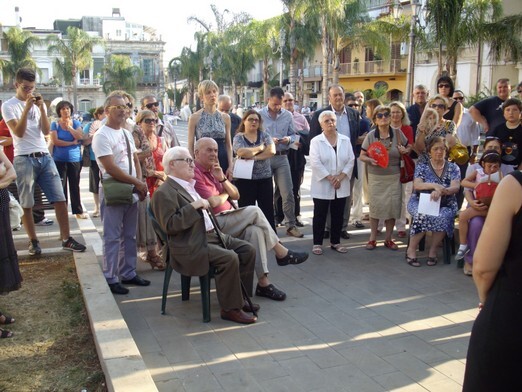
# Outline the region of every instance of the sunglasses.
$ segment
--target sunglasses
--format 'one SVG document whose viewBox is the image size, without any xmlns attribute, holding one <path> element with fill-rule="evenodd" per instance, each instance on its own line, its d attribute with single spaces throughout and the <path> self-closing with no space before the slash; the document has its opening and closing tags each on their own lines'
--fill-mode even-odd
<svg viewBox="0 0 522 392">
<path fill-rule="evenodd" d="M 173 161 L 183 161 L 187 163 L 189 165 L 195 164 L 194 163 L 194 159 L 190 158 L 180 158 L 176 159 L 173 159 Z"/>
<path fill-rule="evenodd" d="M 439 83 L 438 88 L 450 88 L 450 85 L 448 84 L 440 84 Z"/>
<path fill-rule="evenodd" d="M 157 124 L 159 120 L 151 118 L 147 118 L 143 120 L 144 123 L 149 124 Z"/>
<path fill-rule="evenodd" d="M 154 107 L 159 107 L 159 102 L 152 102 L 154 103 L 149 103 L 145 105 L 147 109 L 152 109 Z"/>
<path fill-rule="evenodd" d="M 346 105 L 349 107 L 353 107 L 351 108 L 356 107 L 360 107 L 360 105 L 355 103 L 350 104 Z"/>
<path fill-rule="evenodd" d="M 454 100 L 460 101 L 464 100 L 464 97 L 453 97 Z"/>
<path fill-rule="evenodd" d="M 390 117 L 390 113 L 386 112 L 384 113 L 377 113 L 376 116 L 377 119 L 388 118 Z"/>
<path fill-rule="evenodd" d="M 123 110 L 127 110 L 129 109 L 128 105 L 110 105 L 112 106 L 108 106 L 107 109 L 112 109 Z"/>
<path fill-rule="evenodd" d="M 261 121 L 257 118 L 247 118 L 247 121 L 250 122 L 258 122 Z"/>
<path fill-rule="evenodd" d="M 442 109 L 440 110 L 446 109 L 446 105 L 444 104 L 431 104 L 430 107 L 434 109 Z"/>
</svg>

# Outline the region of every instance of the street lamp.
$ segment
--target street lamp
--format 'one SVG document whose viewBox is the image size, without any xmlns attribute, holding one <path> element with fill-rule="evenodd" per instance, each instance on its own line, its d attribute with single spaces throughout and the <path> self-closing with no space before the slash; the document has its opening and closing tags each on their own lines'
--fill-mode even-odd
<svg viewBox="0 0 522 392">
<path fill-rule="evenodd" d="M 422 6 L 421 0 L 410 0 L 411 10 L 411 15 L 409 39 L 408 61 L 406 85 L 406 103 L 411 105 L 411 99 L 413 87 L 414 71 L 414 65 L 415 61 L 414 57 L 415 49 L 415 28 L 417 24 L 422 28 L 421 22 L 419 17 Z M 393 16 L 396 20 L 400 17 L 403 8 L 399 0 L 395 0 L 391 5 L 391 9 Z"/>
<path fill-rule="evenodd" d="M 272 49 L 274 54 L 280 52 L 280 83 L 279 83 L 282 88 L 283 84 L 283 50 L 286 42 L 285 41 L 285 32 L 284 28 L 281 28 L 279 34 L 279 45 L 280 46 L 276 47 L 275 37 L 271 37 L 270 45 Z"/>
</svg>

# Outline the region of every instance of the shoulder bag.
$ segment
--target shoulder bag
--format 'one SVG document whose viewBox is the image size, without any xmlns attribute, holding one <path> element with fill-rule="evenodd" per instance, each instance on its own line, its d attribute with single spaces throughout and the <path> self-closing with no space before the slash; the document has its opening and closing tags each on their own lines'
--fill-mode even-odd
<svg viewBox="0 0 522 392">
<path fill-rule="evenodd" d="M 132 184 L 126 183 L 121 182 L 113 178 L 109 178 L 105 179 L 102 179 L 102 184 L 104 195 L 105 204 L 108 206 L 124 205 L 133 203 L 133 193 L 134 187 Z M 127 146 L 127 152 L 129 163 L 129 175 L 133 174 L 132 173 L 132 165 L 130 148 L 130 144 L 125 131 L 123 131 Z"/>
</svg>

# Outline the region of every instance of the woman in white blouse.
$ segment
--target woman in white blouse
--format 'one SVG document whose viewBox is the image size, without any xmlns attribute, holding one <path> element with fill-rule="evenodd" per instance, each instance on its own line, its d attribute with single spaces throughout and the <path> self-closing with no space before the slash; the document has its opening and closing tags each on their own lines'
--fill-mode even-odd
<svg viewBox="0 0 522 392">
<path fill-rule="evenodd" d="M 336 129 L 336 116 L 334 112 L 327 110 L 319 114 L 319 122 L 323 132 L 311 140 L 310 147 L 310 159 L 312 174 L 310 191 L 314 204 L 313 229 L 313 253 L 320 256 L 323 252 L 322 245 L 328 210 L 330 208 L 331 220 L 330 238 L 331 242 L 330 248 L 340 253 L 346 253 L 348 249 L 340 244 L 343 215 L 347 198 L 350 194 L 350 180 L 355 160 L 350 140 L 349 138 L 338 133 Z"/>
</svg>

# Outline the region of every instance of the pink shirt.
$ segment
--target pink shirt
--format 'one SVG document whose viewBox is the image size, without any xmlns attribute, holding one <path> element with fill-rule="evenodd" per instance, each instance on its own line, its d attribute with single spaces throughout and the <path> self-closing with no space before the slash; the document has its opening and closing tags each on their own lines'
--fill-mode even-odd
<svg viewBox="0 0 522 392">
<path fill-rule="evenodd" d="M 296 111 L 292 112 L 292 113 L 295 129 L 297 131 L 308 131 L 311 129 L 310 128 L 309 124 L 304 115 L 301 114 Z"/>
<path fill-rule="evenodd" d="M 194 172 L 195 188 L 197 192 L 202 198 L 207 199 L 212 196 L 217 196 L 225 192 L 222 185 L 213 175 L 210 171 L 204 168 L 196 162 L 195 163 Z M 212 209 L 215 214 L 233 209 L 232 205 L 227 201 L 221 205 Z"/>
</svg>

